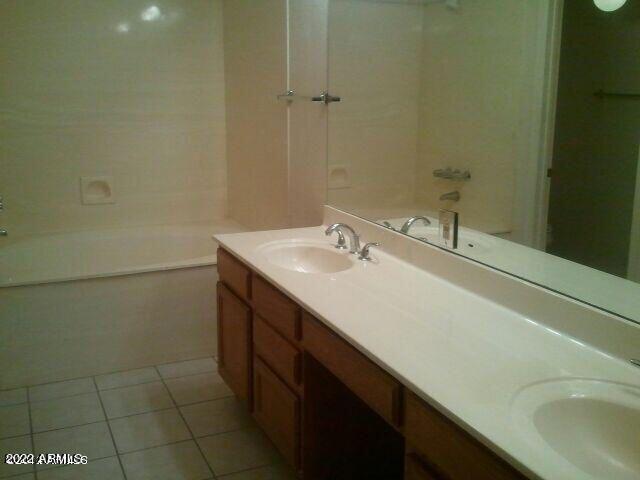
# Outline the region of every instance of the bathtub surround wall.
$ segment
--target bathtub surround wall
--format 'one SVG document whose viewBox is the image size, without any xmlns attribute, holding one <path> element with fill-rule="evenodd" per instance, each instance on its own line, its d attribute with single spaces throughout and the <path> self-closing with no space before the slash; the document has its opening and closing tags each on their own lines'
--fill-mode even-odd
<svg viewBox="0 0 640 480">
<path fill-rule="evenodd" d="M 530 133 L 539 121 L 534 112 L 536 85 L 536 57 L 540 56 L 537 25 L 547 2 L 533 1 L 491 0 L 471 1 L 461 2 L 460 10 L 454 10 L 441 3 L 425 6 L 422 11 L 424 21 L 421 53 L 419 150 L 416 172 L 419 186 L 416 190 L 418 202 L 432 212 L 444 207 L 459 211 L 464 224 L 491 233 L 512 232 L 519 227 L 514 210 L 518 190 L 525 188 L 518 180 L 527 177 L 524 167 L 529 163 Z M 434 178 L 433 170 L 447 167 L 471 171 L 472 179 L 466 182 L 455 182 Z M 461 196 L 460 202 L 439 201 L 440 194 L 459 189 Z"/>
<path fill-rule="evenodd" d="M 543 155 L 539 153 L 542 96 L 544 79 L 535 73 L 543 70 L 538 63 L 546 61 L 544 50 L 549 27 L 549 1 L 469 0 L 454 8 L 444 2 L 393 2 L 350 0 L 332 0 L 329 11 L 329 87 L 345 100 L 329 112 L 329 203 L 369 218 L 386 218 L 436 212 L 443 207 L 459 211 L 464 225 L 491 233 L 500 233 L 523 243 L 532 243 L 535 205 Z M 448 167 L 471 171 L 471 182 L 452 181 L 435 178 L 432 171 Z M 336 168 L 348 170 L 348 181 L 332 186 L 332 174 Z M 461 201 L 440 200 L 440 195 L 457 190 L 461 193 Z"/>
<path fill-rule="evenodd" d="M 224 0 L 224 37 L 225 59 L 229 209 L 231 217 L 251 229 L 272 229 L 288 227 L 318 225 L 322 220 L 322 206 L 326 201 L 327 116 L 330 107 L 318 102 L 309 102 L 309 97 L 320 94 L 326 87 L 327 65 L 326 49 L 328 0 Z M 291 88 L 299 96 L 291 103 L 276 98 Z"/>
<path fill-rule="evenodd" d="M 122 0 L 91 2 L 31 0 L 22 2 L 0 2 L 0 55 L 3 64 L 0 86 L 0 189 L 5 205 L 1 226 L 14 235 L 99 228 L 187 222 L 208 222 L 224 217 L 226 208 L 226 182 L 222 0 L 188 0 L 162 1 Z M 81 202 L 81 177 L 112 176 L 113 203 L 88 205 Z"/>
<path fill-rule="evenodd" d="M 284 228 L 289 225 L 288 204 L 287 107 L 276 100 L 277 93 L 286 91 L 287 79 L 287 29 L 286 0 L 225 0 L 224 5 L 224 35 L 226 90 L 226 108 L 228 149 L 229 209 L 232 217 L 252 229 Z"/>
<path fill-rule="evenodd" d="M 329 203 L 349 210 L 380 207 L 393 207 L 413 205 L 416 188 L 416 171 L 420 82 L 420 59 L 422 28 L 422 5 L 386 2 L 365 2 L 358 0 L 332 0 L 329 9 L 329 89 L 344 100 L 332 107 L 329 113 Z M 330 177 L 337 167 L 345 169 L 349 182 L 335 184 Z"/>
</svg>

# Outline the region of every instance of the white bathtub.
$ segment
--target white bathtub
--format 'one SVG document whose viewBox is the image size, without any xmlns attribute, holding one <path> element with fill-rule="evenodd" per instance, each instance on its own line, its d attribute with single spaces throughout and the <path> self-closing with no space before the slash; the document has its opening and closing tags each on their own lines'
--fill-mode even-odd
<svg viewBox="0 0 640 480">
<path fill-rule="evenodd" d="M 26 385 L 79 377 L 216 354 L 216 327 L 215 285 L 217 280 L 215 251 L 217 246 L 211 237 L 214 233 L 241 231 L 241 227 L 233 222 L 226 221 L 211 225 L 179 225 L 101 230 L 34 236 L 16 240 L 8 237 L 5 245 L 0 241 L 0 366 L 0 390 Z"/>
</svg>

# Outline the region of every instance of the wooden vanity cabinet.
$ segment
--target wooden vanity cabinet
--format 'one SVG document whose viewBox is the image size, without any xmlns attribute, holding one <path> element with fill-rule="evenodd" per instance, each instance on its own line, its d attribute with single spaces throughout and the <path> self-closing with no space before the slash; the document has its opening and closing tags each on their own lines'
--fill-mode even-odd
<svg viewBox="0 0 640 480">
<path fill-rule="evenodd" d="M 218 253 L 220 281 L 218 285 L 218 323 L 219 373 L 238 397 L 247 404 L 257 422 L 303 480 L 335 480 L 363 478 L 378 480 L 521 480 L 526 478 L 466 432 L 426 403 L 328 327 L 302 310 L 300 306 L 230 253 L 220 249 Z"/>
</svg>

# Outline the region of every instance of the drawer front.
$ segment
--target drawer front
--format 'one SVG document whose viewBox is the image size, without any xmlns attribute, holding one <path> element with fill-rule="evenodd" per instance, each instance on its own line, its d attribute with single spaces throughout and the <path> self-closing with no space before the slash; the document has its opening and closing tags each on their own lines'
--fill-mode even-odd
<svg viewBox="0 0 640 480">
<path fill-rule="evenodd" d="M 254 417 L 285 458 L 295 469 L 299 469 L 300 459 L 300 400 L 265 364 L 255 357 L 254 362 Z"/>
<path fill-rule="evenodd" d="M 243 302 L 222 283 L 218 282 L 217 288 L 218 302 L 218 369 L 221 376 L 237 396 L 247 404 L 251 406 L 251 389 L 252 385 L 251 364 L 252 357 L 251 346 L 251 310 Z"/>
<path fill-rule="evenodd" d="M 252 292 L 253 304 L 256 311 L 269 324 L 287 338 L 294 342 L 298 342 L 301 337 L 300 319 L 301 311 L 300 307 L 286 296 L 262 278 L 254 275 L 252 282 Z"/>
<path fill-rule="evenodd" d="M 428 463 L 433 465 L 448 478 L 452 480 L 466 480 L 470 478 L 477 480 L 521 480 L 526 478 L 463 430 L 430 406 L 426 404 L 412 393 L 408 392 L 405 396 L 405 436 L 408 443 L 425 458 Z"/>
<path fill-rule="evenodd" d="M 240 297 L 245 301 L 250 298 L 251 288 L 251 270 L 229 253 L 221 248 L 217 250 L 218 271 L 220 279 Z"/>
<path fill-rule="evenodd" d="M 286 383 L 295 388 L 301 383 L 301 352 L 293 346 L 263 320 L 258 315 L 254 315 L 253 332 L 254 352 L 264 360 L 270 368 L 279 375 Z"/>
<path fill-rule="evenodd" d="M 399 427 L 401 422 L 400 414 L 402 387 L 394 378 L 385 372 L 346 342 L 305 312 L 303 316 L 303 329 L 304 347 L 312 355 L 375 411 L 394 426 Z"/>
</svg>

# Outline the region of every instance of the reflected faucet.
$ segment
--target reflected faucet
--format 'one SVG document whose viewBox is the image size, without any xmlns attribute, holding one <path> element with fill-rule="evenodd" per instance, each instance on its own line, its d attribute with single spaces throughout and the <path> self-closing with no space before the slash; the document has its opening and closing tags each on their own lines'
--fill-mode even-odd
<svg viewBox="0 0 640 480">
<path fill-rule="evenodd" d="M 460 192 L 458 191 L 452 191 L 454 192 L 449 192 L 444 194 L 440 196 L 440 200 L 442 201 L 451 200 L 455 202 L 459 201 L 460 199 Z"/>
<path fill-rule="evenodd" d="M 350 253 L 355 254 L 359 253 L 360 247 L 359 235 L 355 233 L 354 229 L 346 224 L 340 223 L 335 223 L 327 228 L 324 234 L 328 236 L 337 231 L 340 239 L 340 234 L 346 235 L 349 239 L 350 247 Z"/>
<path fill-rule="evenodd" d="M 8 234 L 7 230 L 3 229 L 0 229 L 0 237 L 4 237 L 8 236 Z M 0 211 L 3 211 L 4 209 L 4 204 L 2 196 L 0 196 Z"/>
<path fill-rule="evenodd" d="M 401 228 L 401 230 L 400 228 L 401 233 L 408 234 L 410 229 L 416 221 L 420 221 L 426 226 L 430 225 L 432 223 L 431 222 L 427 217 L 423 216 L 414 216 L 405 221 L 405 222 Z"/>
</svg>

